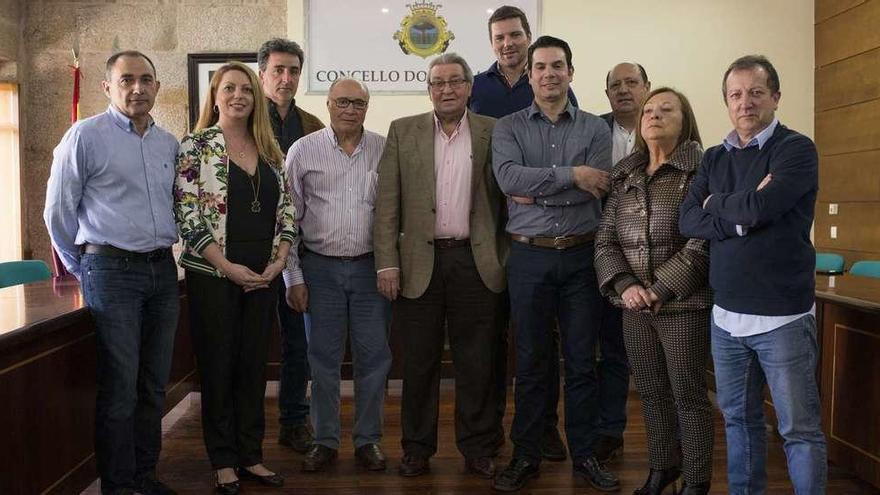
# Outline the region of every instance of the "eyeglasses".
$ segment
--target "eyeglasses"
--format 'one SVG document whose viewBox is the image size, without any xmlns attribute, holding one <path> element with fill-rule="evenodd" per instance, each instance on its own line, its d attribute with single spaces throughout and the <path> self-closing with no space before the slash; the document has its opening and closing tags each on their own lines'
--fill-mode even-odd
<svg viewBox="0 0 880 495">
<path fill-rule="evenodd" d="M 467 81 L 463 79 L 454 79 L 446 81 L 438 80 L 427 82 L 430 88 L 435 91 L 441 91 L 448 85 L 451 90 L 456 90 L 462 87 Z"/>
<path fill-rule="evenodd" d="M 359 99 L 354 100 L 342 97 L 344 98 L 337 98 L 333 101 L 337 108 L 343 109 L 348 108 L 351 104 L 357 110 L 362 110 L 366 109 L 368 105 L 368 101 Z"/>
</svg>

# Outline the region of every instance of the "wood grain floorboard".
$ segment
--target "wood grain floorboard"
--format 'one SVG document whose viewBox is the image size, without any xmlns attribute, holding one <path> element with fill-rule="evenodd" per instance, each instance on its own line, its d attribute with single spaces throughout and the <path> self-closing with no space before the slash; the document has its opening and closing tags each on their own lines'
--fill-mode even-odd
<svg viewBox="0 0 880 495">
<path fill-rule="evenodd" d="M 439 426 L 439 452 L 431 461 L 431 473 L 417 478 L 401 478 L 396 472 L 400 454 L 400 381 L 391 381 L 385 405 L 385 435 L 383 446 L 389 459 L 389 469 L 384 473 L 367 472 L 355 467 L 351 437 L 353 395 L 349 381 L 343 385 L 342 428 L 343 435 L 338 462 L 325 473 L 305 474 L 299 471 L 301 456 L 277 444 L 278 431 L 277 388 L 270 386 L 266 402 L 266 439 L 264 443 L 265 464 L 286 477 L 285 487 L 278 489 L 265 488 L 253 483 L 244 484 L 242 494 L 280 493 L 285 494 L 349 495 L 362 494 L 493 494 L 490 482 L 464 473 L 463 459 L 454 446 L 453 415 L 454 394 L 450 382 L 443 380 Z M 176 422 L 166 429 L 159 469 L 160 478 L 182 495 L 211 493 L 213 488 L 210 466 L 202 443 L 198 395 L 194 394 L 178 408 Z M 621 479 L 621 494 L 630 494 L 644 482 L 648 469 L 644 422 L 637 393 L 631 392 L 628 404 L 629 421 L 625 435 L 624 454 L 608 466 Z M 531 481 L 522 494 L 561 494 L 600 493 L 572 476 L 570 462 L 543 462 L 539 479 Z M 768 470 L 769 485 L 767 493 L 771 495 L 794 493 L 787 477 L 782 443 L 777 437 L 771 434 Z M 715 424 L 714 475 L 712 493 L 727 493 L 725 444 L 720 415 L 716 410 Z M 827 494 L 876 494 L 880 492 L 847 473 L 831 467 Z M 512 446 L 508 441 L 497 460 L 502 467 L 510 458 Z M 508 432 L 513 408 L 510 392 L 506 428 Z M 84 492 L 90 495 L 99 493 L 96 482 Z"/>
</svg>

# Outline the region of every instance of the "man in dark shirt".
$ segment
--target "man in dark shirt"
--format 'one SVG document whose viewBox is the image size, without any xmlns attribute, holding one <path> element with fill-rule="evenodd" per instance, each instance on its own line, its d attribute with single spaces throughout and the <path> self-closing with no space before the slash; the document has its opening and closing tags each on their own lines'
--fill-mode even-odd
<svg viewBox="0 0 880 495">
<path fill-rule="evenodd" d="M 475 76 L 469 107 L 474 113 L 500 118 L 532 105 L 534 95 L 526 73 L 527 52 L 531 39 L 530 25 L 524 12 L 516 7 L 504 5 L 495 10 L 488 20 L 490 41 L 496 60 L 487 71 Z M 549 374 L 551 378 L 545 418 L 545 426 L 541 444 L 542 457 L 552 461 L 564 461 L 567 457 L 567 452 L 558 430 L 559 371 L 558 334 L 556 334 L 556 349 L 551 349 Z M 502 442 L 504 437 L 502 424 L 506 409 L 507 393 L 507 373 L 509 296 L 505 290 L 501 311 L 505 314 L 498 322 L 504 327 L 498 332 L 497 359 L 498 428 Z M 577 107 L 577 100 L 569 88 L 568 96 L 573 105 Z"/>
<path fill-rule="evenodd" d="M 306 390 L 310 376 L 307 358 L 307 341 L 303 314 L 294 311 L 288 301 L 287 289 L 288 281 L 285 275 L 285 284 L 280 286 L 278 309 L 282 344 L 279 401 L 281 429 L 278 442 L 300 453 L 306 453 L 311 446 L 313 437 L 306 420 L 309 412 Z M 301 137 L 324 127 L 318 118 L 296 106 L 294 98 L 297 90 L 305 53 L 298 44 L 290 40 L 275 38 L 264 43 L 258 53 L 259 75 L 267 98 L 270 118 L 275 136 L 282 150 L 286 154 L 291 145 Z"/>
<path fill-rule="evenodd" d="M 497 118 L 501 118 L 531 105 L 534 95 L 526 73 L 527 50 L 531 42 L 531 32 L 529 23 L 524 12 L 516 7 L 506 5 L 496 9 L 490 17 L 488 23 L 490 42 L 497 59 L 485 72 L 475 75 L 469 107 L 472 112 Z M 578 103 L 573 92 L 570 88 L 568 94 L 569 101 L 577 108 Z"/>
</svg>

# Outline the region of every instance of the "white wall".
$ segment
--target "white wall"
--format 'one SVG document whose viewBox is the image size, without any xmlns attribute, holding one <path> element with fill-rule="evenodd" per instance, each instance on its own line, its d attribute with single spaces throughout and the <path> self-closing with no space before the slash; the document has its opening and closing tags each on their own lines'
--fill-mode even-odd
<svg viewBox="0 0 880 495">
<path fill-rule="evenodd" d="M 778 117 L 787 125 L 812 137 L 813 131 L 814 83 L 814 0 L 740 0 L 736 2 L 721 0 L 633 0 L 626 2 L 611 0 L 544 0 L 540 32 L 565 39 L 572 46 L 575 71 L 573 86 L 583 109 L 597 114 L 610 110 L 604 92 L 604 80 L 607 70 L 620 61 L 629 60 L 639 62 L 645 67 L 654 86 L 671 85 L 684 92 L 694 106 L 705 145 L 717 144 L 730 127 L 720 90 L 722 73 L 733 59 L 746 53 L 760 53 L 770 58 L 780 74 L 782 95 Z M 425 111 L 431 108 L 427 96 L 377 96 L 372 98 L 366 124 L 367 128 L 385 134 L 391 119 Z M 288 37 L 304 42 L 304 0 L 288 0 Z M 328 122 L 324 95 L 306 95 L 304 77 L 297 103 Z M 487 36 L 486 50 L 491 50 Z M 445 0 L 451 2 L 469 0 Z"/>
</svg>

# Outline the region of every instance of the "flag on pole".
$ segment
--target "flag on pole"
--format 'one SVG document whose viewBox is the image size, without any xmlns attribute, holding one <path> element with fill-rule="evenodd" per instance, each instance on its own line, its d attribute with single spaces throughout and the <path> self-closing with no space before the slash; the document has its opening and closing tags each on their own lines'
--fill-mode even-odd
<svg viewBox="0 0 880 495">
<path fill-rule="evenodd" d="M 80 83 L 81 77 L 80 64 L 78 54 L 79 50 L 78 41 L 72 50 L 73 54 L 73 65 L 69 67 L 73 70 L 73 88 L 71 110 L 71 125 L 79 120 Z M 69 274 L 69 273 L 54 248 L 52 254 L 55 277 L 63 277 Z"/>
</svg>

